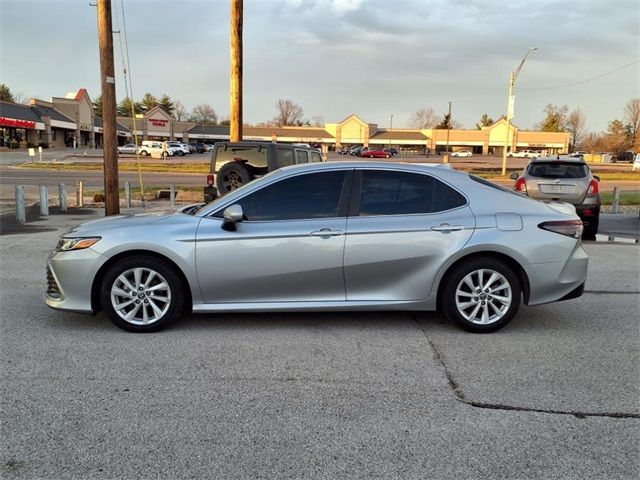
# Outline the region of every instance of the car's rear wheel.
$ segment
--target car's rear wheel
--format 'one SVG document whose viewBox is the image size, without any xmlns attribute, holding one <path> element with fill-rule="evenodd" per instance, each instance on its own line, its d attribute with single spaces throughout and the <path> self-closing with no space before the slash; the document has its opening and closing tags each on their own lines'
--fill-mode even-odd
<svg viewBox="0 0 640 480">
<path fill-rule="evenodd" d="M 183 309 L 184 295 L 184 286 L 180 278 L 167 263 L 154 257 L 144 256 L 133 256 L 119 261 L 110 268 L 103 279 L 100 295 L 102 308 L 116 326 L 128 331 L 145 333 L 158 331 L 168 326 L 178 319 Z"/>
<path fill-rule="evenodd" d="M 582 238 L 585 240 L 596 240 L 596 235 L 598 231 L 599 225 L 599 214 L 591 219 L 586 227 L 584 228 Z"/>
<path fill-rule="evenodd" d="M 241 187 L 251 181 L 251 175 L 248 169 L 245 165 L 240 163 L 230 162 L 221 167 L 216 177 L 218 190 L 222 193 L 226 193 Z"/>
<path fill-rule="evenodd" d="M 141 152 L 140 150 L 140 155 L 143 156 L 148 156 L 148 152 L 146 150 L 142 150 Z"/>
<path fill-rule="evenodd" d="M 519 307 L 521 298 L 521 288 L 517 275 L 503 262 L 491 257 L 479 257 L 458 265 L 446 276 L 442 299 L 442 305 L 444 312 L 449 319 L 468 331 L 476 333 L 487 333 L 495 331 L 505 326 L 515 315 Z"/>
</svg>

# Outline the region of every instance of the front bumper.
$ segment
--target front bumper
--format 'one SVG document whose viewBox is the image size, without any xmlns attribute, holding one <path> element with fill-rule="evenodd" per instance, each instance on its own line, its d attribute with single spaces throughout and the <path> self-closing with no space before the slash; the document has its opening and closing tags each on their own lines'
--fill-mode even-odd
<svg viewBox="0 0 640 480">
<path fill-rule="evenodd" d="M 107 259 L 90 248 L 81 250 L 62 252 L 54 252 L 49 258 L 46 269 L 47 279 L 47 289 L 44 296 L 45 303 L 53 309 L 89 313 L 93 312 L 91 297 L 93 282 L 98 271 L 103 266 Z"/>
</svg>

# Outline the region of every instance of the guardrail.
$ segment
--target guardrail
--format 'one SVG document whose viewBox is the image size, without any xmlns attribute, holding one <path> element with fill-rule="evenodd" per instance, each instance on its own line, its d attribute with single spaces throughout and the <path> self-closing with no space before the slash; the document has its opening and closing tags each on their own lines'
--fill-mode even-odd
<svg viewBox="0 0 640 480">
<path fill-rule="evenodd" d="M 27 209 L 25 193 L 25 185 L 15 185 L 16 222 L 25 223 L 27 217 L 26 213 Z M 46 185 L 38 185 L 39 213 L 41 217 L 45 217 L 49 216 L 49 187 Z M 176 206 L 177 191 L 176 184 L 170 184 L 167 189 L 161 189 L 156 192 L 156 200 L 169 200 L 171 206 Z M 67 212 L 69 205 L 67 194 L 67 188 L 64 183 L 59 183 L 57 187 L 58 191 L 58 201 L 57 205 L 61 212 Z M 76 198 L 75 207 L 84 207 L 84 181 L 78 181 L 75 188 Z M 131 182 L 127 181 L 124 184 L 124 208 L 132 208 L 132 187 Z"/>
</svg>

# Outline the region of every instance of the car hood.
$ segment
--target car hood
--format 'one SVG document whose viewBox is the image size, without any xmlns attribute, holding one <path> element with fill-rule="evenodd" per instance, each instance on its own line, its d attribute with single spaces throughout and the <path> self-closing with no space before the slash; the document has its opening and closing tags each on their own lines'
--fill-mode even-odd
<svg viewBox="0 0 640 480">
<path fill-rule="evenodd" d="M 158 227 L 165 224 L 179 224 L 185 222 L 191 223 L 192 222 L 197 223 L 199 218 L 188 215 L 177 213 L 174 208 L 169 212 L 163 210 L 146 213 L 126 215 L 117 215 L 89 221 L 81 224 L 68 231 L 63 237 L 80 236 L 78 237 L 95 236 L 102 236 L 111 231 L 125 229 L 130 229 Z"/>
</svg>

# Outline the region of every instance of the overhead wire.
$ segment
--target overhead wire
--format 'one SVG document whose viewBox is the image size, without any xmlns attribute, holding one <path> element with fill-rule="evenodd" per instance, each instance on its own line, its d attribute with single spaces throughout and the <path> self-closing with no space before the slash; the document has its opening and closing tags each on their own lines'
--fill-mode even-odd
<svg viewBox="0 0 640 480">
<path fill-rule="evenodd" d="M 581 84 L 589 82 L 617 72 L 640 62 L 640 58 L 614 69 L 592 77 L 578 81 L 560 85 L 543 87 L 521 87 L 519 86 L 515 89 L 524 90 L 548 90 L 555 89 L 564 88 Z"/>
<path fill-rule="evenodd" d="M 136 120 L 135 103 L 133 99 L 133 94 L 129 53 L 127 36 L 124 0 L 121 0 L 122 28 L 117 26 L 117 30 L 122 62 L 122 68 L 123 72 L 126 96 L 130 100 L 133 136 L 134 140 L 134 144 L 138 147 L 138 138 Z M 144 190 L 140 160 L 140 156 L 137 147 L 135 151 L 140 188 L 142 206 L 145 207 Z M 114 2 L 114 8 L 116 11 L 116 25 L 119 23 L 117 11 L 117 2 Z M 124 44 L 123 46 L 122 34 L 124 31 Z"/>
</svg>

